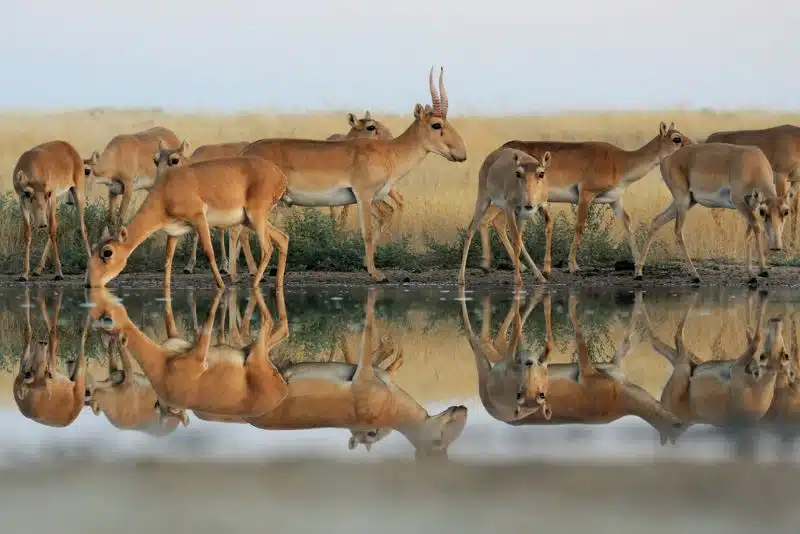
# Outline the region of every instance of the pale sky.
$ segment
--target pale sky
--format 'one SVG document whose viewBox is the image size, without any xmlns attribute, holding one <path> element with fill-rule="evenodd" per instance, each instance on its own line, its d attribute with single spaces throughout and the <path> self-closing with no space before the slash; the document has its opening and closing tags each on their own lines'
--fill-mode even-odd
<svg viewBox="0 0 800 534">
<path fill-rule="evenodd" d="M 298 111 L 325 109 L 410 113 L 417 102 L 427 103 L 427 75 L 431 66 L 444 66 L 451 114 L 537 112 L 593 108 L 609 109 L 682 107 L 800 109 L 800 2 L 789 0 L 387 0 L 104 0 L 7 0 L 0 3 L 0 108 L 64 108 L 109 106 L 228 111 L 263 109 Z"/>
</svg>

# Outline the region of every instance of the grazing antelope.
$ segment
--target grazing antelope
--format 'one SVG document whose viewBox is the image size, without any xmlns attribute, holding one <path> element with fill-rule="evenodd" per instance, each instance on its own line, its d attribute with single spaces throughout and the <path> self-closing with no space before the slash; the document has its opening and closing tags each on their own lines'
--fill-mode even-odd
<svg viewBox="0 0 800 534">
<path fill-rule="evenodd" d="M 87 271 L 87 287 L 103 287 L 123 270 L 131 253 L 150 235 L 162 228 L 167 234 L 164 283 L 164 289 L 170 288 L 172 263 L 179 237 L 194 228 L 198 232 L 218 287 L 225 287 L 217 266 L 210 235 L 210 227 L 223 228 L 243 224 L 255 230 L 261 247 L 261 258 L 258 271 L 252 283 L 257 286 L 262 278 L 272 252 L 271 242 L 276 242 L 279 252 L 276 287 L 282 289 L 288 249 L 288 236 L 268 222 L 269 214 L 286 190 L 286 176 L 272 162 L 254 157 L 232 157 L 202 161 L 165 169 L 130 224 L 121 228 L 117 236 L 112 238 L 106 233 L 93 251 Z M 220 179 L 226 183 L 226 187 L 219 187 Z M 235 279 L 235 268 L 230 275 Z"/>
<path fill-rule="evenodd" d="M 157 170 L 156 176 L 166 167 L 172 167 L 187 163 L 191 163 L 224 157 L 234 157 L 250 142 L 230 142 L 215 144 L 208 144 L 197 147 L 187 159 L 186 155 L 190 147 L 185 140 L 178 148 L 170 148 L 163 144 L 159 144 L 158 150 L 153 158 Z M 220 274 L 229 274 L 228 259 L 225 244 L 225 229 L 220 229 L 219 237 L 221 257 L 219 263 Z M 195 231 L 192 235 L 192 248 L 190 258 L 182 271 L 186 274 L 191 274 L 196 264 L 196 258 L 199 239 L 199 234 Z M 243 242 L 245 258 L 251 275 L 255 275 L 258 270 L 248 241 Z M 229 232 L 240 231 L 241 226 L 233 227 Z M 154 179 L 148 189 L 151 189 L 155 182 Z M 229 241 L 233 242 L 233 236 L 230 236 Z"/>
<path fill-rule="evenodd" d="M 169 434 L 181 424 L 188 427 L 189 419 L 185 410 L 163 416 L 158 408 L 160 404 L 154 389 L 145 375 L 135 371 L 130 356 L 119 348 L 119 341 L 102 331 L 103 342 L 108 360 L 108 377 L 101 381 L 95 381 L 89 374 L 84 405 L 89 406 L 94 414 L 98 415 L 102 412 L 114 427 L 121 430 L 135 430 L 159 437 Z"/>
<path fill-rule="evenodd" d="M 533 309 L 543 300 L 544 295 L 540 288 L 529 299 L 524 315 L 520 315 L 520 298 L 514 298 L 511 307 L 494 339 L 490 339 L 491 303 L 489 295 L 484 297 L 481 337 L 476 336 L 472 329 L 462 287 L 461 292 L 462 318 L 468 333 L 478 372 L 478 390 L 481 401 L 488 413 L 497 420 L 508 422 L 540 411 L 545 419 L 550 419 L 553 410 L 548 402 L 549 374 L 549 358 L 552 348 L 550 313 L 550 295 L 545 298 L 545 326 L 547 334 L 543 351 L 537 356 L 527 347 L 523 337 L 523 327 Z M 506 338 L 512 322 L 514 327 L 510 342 Z"/>
<path fill-rule="evenodd" d="M 797 238 L 798 218 L 800 214 L 798 203 L 800 198 L 791 188 L 800 184 L 800 127 L 786 124 L 768 128 L 751 130 L 738 130 L 714 132 L 706 138 L 705 143 L 725 143 L 754 146 L 760 148 L 770 162 L 774 175 L 774 179 L 779 195 L 786 194 L 793 212 L 791 231 L 792 239 L 796 242 Z"/>
<path fill-rule="evenodd" d="M 348 121 L 351 128 L 346 134 L 335 133 L 328 137 L 326 141 L 339 141 L 357 138 L 391 139 L 393 137 L 390 129 L 380 122 L 372 118 L 368 109 L 363 118 L 359 119 L 352 113 L 348 113 Z M 382 221 L 381 232 L 387 227 L 395 209 L 386 199 L 372 203 L 376 216 Z M 337 229 L 342 229 L 347 218 L 351 205 L 343 205 L 337 218 L 336 213 L 336 207 L 330 206 L 330 213 Z M 388 194 L 397 204 L 397 209 L 403 209 L 404 201 L 402 194 L 394 188 L 388 190 Z"/>
<path fill-rule="evenodd" d="M 38 267 L 33 272 L 34 277 L 41 275 L 46 265 L 51 246 L 56 280 L 64 280 L 57 238 L 57 200 L 66 195 L 68 204 L 74 204 L 77 209 L 81 234 L 88 258 L 90 251 L 84 216 L 85 190 L 85 178 L 87 174 L 87 164 L 72 145 L 64 141 L 57 140 L 36 145 L 22 154 L 17 161 L 12 177 L 14 189 L 19 198 L 22 217 L 25 246 L 23 261 L 23 272 L 17 281 L 28 281 L 30 273 L 30 252 L 33 226 L 48 231 L 48 239 L 44 247 Z"/>
<path fill-rule="evenodd" d="M 282 292 L 277 293 L 281 325 L 273 331 L 271 317 L 257 285 L 251 294 L 259 308 L 262 326 L 255 342 L 244 348 L 211 344 L 212 330 L 223 290 L 217 290 L 205 321 L 194 342 L 190 342 L 181 338 L 175 324 L 170 299 L 166 300 L 165 311 L 168 339 L 162 344 L 155 343 L 131 321 L 123 305 L 112 297 L 105 288 L 94 289 L 89 293 L 94 306 L 91 311 L 93 319 L 101 319 L 106 330 L 117 335 L 123 353 L 131 352 L 158 395 L 161 414 L 184 409 L 223 415 L 256 416 L 272 410 L 286 395 L 287 387 L 270 359 L 270 351 L 288 336 L 288 326 Z"/>
<path fill-rule="evenodd" d="M 465 238 L 459 275 L 459 284 L 463 286 L 465 282 L 465 271 L 470 245 L 475 232 L 481 225 L 491 205 L 503 211 L 491 215 L 496 229 L 513 262 L 515 287 L 522 286 L 520 251 L 524 252 L 524 256 L 535 276 L 540 282 L 547 282 L 522 244 L 525 222 L 541 209 L 547 200 L 548 190 L 546 171 L 551 161 L 550 152 L 544 152 L 540 160 L 522 151 L 509 148 L 500 148 L 489 154 L 479 170 L 478 194 L 474 214 Z M 506 231 L 506 222 L 511 226 L 513 245 L 509 241 Z M 489 242 L 487 233 L 484 245 Z"/>
<path fill-rule="evenodd" d="M 683 229 L 688 211 L 697 204 L 711 208 L 737 209 L 747 223 L 745 238 L 747 270 L 750 277 L 749 285 L 757 284 L 752 265 L 751 237 L 755 236 L 755 247 L 759 256 L 760 277 L 768 276 L 762 244 L 762 231 L 765 227 L 770 250 L 782 250 L 782 234 L 785 217 L 790 213 L 787 199 L 777 194 L 769 162 L 759 148 L 721 143 L 707 143 L 685 146 L 663 161 L 660 166 L 662 177 L 673 197 L 672 203 L 652 220 L 640 257 L 636 262 L 635 279 L 640 280 L 647 255 L 655 233 L 661 226 L 674 219 L 676 239 L 686 257 L 694 283 L 699 283 L 700 279 L 687 250 L 683 234 Z"/>
<path fill-rule="evenodd" d="M 375 267 L 374 257 L 380 230 L 374 231 L 372 221 L 372 201 L 384 199 L 396 182 L 418 166 L 428 153 L 435 153 L 452 162 L 464 162 L 467 156 L 465 144 L 460 135 L 447 118 L 448 100 L 441 74 L 439 81 L 439 95 L 434 87 L 432 68 L 429 77 L 429 87 L 433 106 L 414 105 L 414 122 L 400 135 L 390 140 L 370 139 L 354 139 L 344 142 L 303 139 L 264 139 L 252 142 L 240 155 L 258 156 L 272 161 L 287 174 L 288 190 L 283 199 L 287 205 L 318 207 L 357 204 L 365 249 L 365 266 L 371 278 L 377 282 L 387 281 L 386 275 Z"/>
<path fill-rule="evenodd" d="M 87 168 L 95 175 L 96 182 L 107 186 L 109 191 L 108 208 L 108 221 L 109 229 L 112 233 L 123 225 L 134 192 L 146 188 L 148 180 L 155 180 L 155 167 L 153 163 L 153 154 L 161 143 L 168 147 L 177 148 L 181 143 L 174 132 L 164 127 L 156 126 L 141 131 L 117 135 L 112 138 L 101 153 L 93 152 Z M 115 206 L 120 199 L 118 211 Z"/>
<path fill-rule="evenodd" d="M 576 257 L 583 233 L 590 203 L 608 204 L 623 224 L 634 260 L 637 256 L 637 248 L 630 217 L 623 206 L 623 196 L 628 187 L 643 177 L 666 157 L 693 141 L 674 128 L 674 122 L 668 126 L 661 121 L 658 134 L 642 147 L 631 151 L 622 149 L 610 143 L 602 142 L 524 141 L 515 140 L 505 143 L 502 147 L 514 148 L 525 152 L 541 161 L 544 153 L 549 151 L 553 157 L 554 163 L 547 171 L 548 192 L 547 203 L 568 203 L 577 205 L 577 214 L 574 237 L 569 254 L 569 272 L 575 274 L 579 269 Z M 546 234 L 546 245 L 543 273 L 548 278 L 551 271 L 552 221 L 547 205 L 541 208 L 545 220 Z M 483 269 L 490 268 L 488 247 L 484 247 Z M 488 227 L 484 224 L 481 228 L 483 243 L 488 243 Z M 484 221 L 494 221 L 491 211 Z"/>
<path fill-rule="evenodd" d="M 468 409 L 464 406 L 452 406 L 433 416 L 405 391 L 393 383 L 388 373 L 373 366 L 376 292 L 373 287 L 368 294 L 365 310 L 365 324 L 362 334 L 357 365 L 335 362 L 306 362 L 294 364 L 282 372 L 282 377 L 288 386 L 288 395 L 276 408 L 257 417 L 244 417 L 251 425 L 264 429 L 277 429 L 344 428 L 356 430 L 391 429 L 398 431 L 415 447 L 415 459 L 446 458 L 448 447 L 461 433 L 466 423 Z M 347 446 L 353 448 L 352 439 Z"/>
<path fill-rule="evenodd" d="M 792 313 L 790 319 L 790 343 L 789 360 L 779 369 L 772 402 L 769 408 L 762 418 L 763 422 L 777 426 L 783 432 L 789 430 L 791 435 L 797 436 L 800 420 L 800 381 L 798 381 L 798 373 L 800 369 L 800 352 L 798 348 L 798 333 L 796 313 Z"/>
<path fill-rule="evenodd" d="M 14 399 L 22 415 L 40 424 L 53 427 L 67 427 L 75 421 L 84 405 L 84 398 L 86 378 L 86 363 L 85 347 L 88 334 L 89 319 L 87 314 L 82 333 L 77 361 L 68 362 L 68 377 L 57 371 L 59 347 L 58 324 L 62 298 L 62 291 L 57 292 L 54 314 L 51 320 L 49 316 L 43 294 L 39 293 L 37 300 L 48 331 L 48 341 L 33 343 L 30 315 L 30 292 L 26 286 L 25 293 L 23 344 L 23 352 L 13 384 Z"/>
<path fill-rule="evenodd" d="M 682 317 L 677 326 L 674 338 L 675 346 L 671 347 L 657 337 L 654 333 L 650 319 L 644 309 L 645 325 L 650 337 L 653 348 L 673 365 L 674 369 L 663 390 L 661 400 L 664 406 L 684 421 L 683 432 L 693 424 L 704 423 L 721 427 L 731 425 L 757 423 L 768 410 L 773 400 L 778 369 L 788 361 L 784 346 L 781 318 L 769 319 L 768 330 L 762 351 L 757 355 L 761 343 L 762 317 L 766 309 L 766 292 L 759 293 L 759 304 L 756 314 L 754 335 L 746 330 L 747 348 L 738 358 L 730 360 L 716 360 L 701 362 L 685 344 L 684 335 L 686 322 L 696 303 L 698 293 L 694 292 L 689 299 Z"/>
</svg>

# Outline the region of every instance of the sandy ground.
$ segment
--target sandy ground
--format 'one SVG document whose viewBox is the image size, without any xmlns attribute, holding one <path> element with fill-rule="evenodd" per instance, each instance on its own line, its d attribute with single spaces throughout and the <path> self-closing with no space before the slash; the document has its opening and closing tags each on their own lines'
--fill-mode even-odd
<svg viewBox="0 0 800 534">
<path fill-rule="evenodd" d="M 796 466 L 725 463 L 710 465 L 674 464 L 617 465 L 527 464 L 500 466 L 411 464 L 407 463 L 352 464 L 309 460 L 268 464 L 178 464 L 174 463 L 102 464 L 88 460 L 64 459 L 61 463 L 8 471 L 0 475 L 0 502 L 4 532 L 80 534 L 161 532 L 201 534 L 251 532 L 409 533 L 564 532 L 675 534 L 797 533 L 800 510 L 796 505 L 800 482 Z"/>
<path fill-rule="evenodd" d="M 644 271 L 644 281 L 633 280 L 633 266 L 627 263 L 607 268 L 585 268 L 576 275 L 571 275 L 564 269 L 553 270 L 549 284 L 553 286 L 635 288 L 658 287 L 690 287 L 694 285 L 687 269 L 681 262 L 647 265 Z M 311 285 L 352 286 L 369 285 L 373 283 L 366 271 L 354 272 L 307 271 L 303 272 L 286 272 L 285 287 Z M 700 286 L 715 286 L 746 287 L 750 278 L 741 263 L 699 262 L 695 263 L 701 277 Z M 427 270 L 416 273 L 408 271 L 388 269 L 384 271 L 388 278 L 387 285 L 428 285 L 442 287 L 457 287 L 458 270 Z M 769 277 L 757 277 L 759 287 L 800 287 L 800 267 L 790 266 L 774 266 L 769 268 Z M 508 270 L 495 270 L 487 274 L 478 269 L 468 269 L 467 276 L 467 288 L 512 286 L 514 274 Z M 160 287 L 163 279 L 163 272 L 121 274 L 107 285 L 111 287 Z M 185 275 L 176 270 L 173 274 L 172 289 L 186 287 L 214 287 L 214 282 L 210 271 Z M 64 281 L 54 283 L 52 274 L 46 274 L 39 278 L 33 278 L 30 283 L 60 284 L 83 286 L 84 275 L 68 275 Z M 16 280 L 17 275 L 0 275 L 0 287 L 14 287 L 23 285 Z M 536 283 L 532 275 L 523 272 L 523 279 L 526 286 L 532 286 Z M 239 276 L 238 284 L 245 285 L 248 279 L 245 272 Z M 263 286 L 272 285 L 274 278 L 269 276 Z M 225 277 L 226 285 L 230 281 Z"/>
</svg>

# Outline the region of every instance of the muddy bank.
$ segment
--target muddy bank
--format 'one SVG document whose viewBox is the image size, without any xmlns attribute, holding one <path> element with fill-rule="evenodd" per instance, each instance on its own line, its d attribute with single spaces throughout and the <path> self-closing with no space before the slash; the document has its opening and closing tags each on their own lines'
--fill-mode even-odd
<svg viewBox="0 0 800 534">
<path fill-rule="evenodd" d="M 615 288 L 628 289 L 655 287 L 690 288 L 697 286 L 710 286 L 747 287 L 749 278 L 742 263 L 696 262 L 701 278 L 700 284 L 693 284 L 686 267 L 678 262 L 647 265 L 644 272 L 644 281 L 633 280 L 633 265 L 626 263 L 606 268 L 585 268 L 575 276 L 562 269 L 554 270 L 548 285 L 559 287 Z M 299 272 L 286 272 L 285 287 L 318 286 L 364 286 L 373 284 L 366 271 L 352 272 L 303 271 Z M 428 270 L 417 272 L 387 269 L 388 282 L 381 285 L 398 286 L 428 286 L 457 288 L 458 271 L 454 269 Z M 470 269 L 467 273 L 467 288 L 513 287 L 513 273 L 508 270 L 496 270 L 485 274 L 479 269 Z M 800 287 L 800 266 L 774 266 L 769 268 L 769 277 L 757 277 L 758 287 Z M 108 284 L 110 288 L 146 288 L 161 287 L 164 272 L 124 273 Z M 208 288 L 215 287 L 211 272 L 203 272 L 187 275 L 176 271 L 173 275 L 172 288 L 177 289 L 189 287 Z M 81 287 L 84 282 L 84 275 L 68 275 L 64 281 L 55 282 L 51 273 L 32 280 L 27 284 L 61 284 Z M 25 283 L 16 281 L 17 275 L 0 275 L 0 287 L 22 287 Z M 537 284 L 531 274 L 522 273 L 526 287 L 532 287 Z M 247 276 L 239 275 L 238 285 L 246 286 L 248 282 Z M 266 288 L 272 285 L 274 278 L 270 276 L 262 286 Z M 225 277 L 226 284 L 230 284 L 229 279 Z"/>
<path fill-rule="evenodd" d="M 5 532 L 115 533 L 166 532 L 220 533 L 229 532 L 325 532 L 368 533 L 455 532 L 577 532 L 616 533 L 796 533 L 800 510 L 796 505 L 800 482 L 795 466 L 727 463 L 700 465 L 673 463 L 584 465 L 543 463 L 496 466 L 426 465 L 390 462 L 370 464 L 324 462 L 309 460 L 261 464 L 141 463 L 99 463 L 74 459 L 67 464 L 45 464 L 33 469 L 5 471 L 0 479 L 0 508 Z"/>
</svg>

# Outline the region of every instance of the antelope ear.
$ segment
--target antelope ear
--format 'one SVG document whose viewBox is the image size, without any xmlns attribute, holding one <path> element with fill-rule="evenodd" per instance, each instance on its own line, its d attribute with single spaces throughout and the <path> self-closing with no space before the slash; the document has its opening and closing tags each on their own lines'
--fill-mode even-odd
<svg viewBox="0 0 800 534">
<path fill-rule="evenodd" d="M 89 159 L 91 164 L 94 165 L 96 164 L 99 159 L 100 156 L 98 152 L 96 150 L 94 151 L 93 151 Z"/>
<path fill-rule="evenodd" d="M 668 130 L 666 124 L 662 121 L 661 123 L 660 121 L 660 128 L 659 126 L 661 138 L 662 137 L 666 137 Z"/>
<path fill-rule="evenodd" d="M 357 122 L 357 120 L 354 114 L 352 113 L 348 113 L 348 123 L 349 123 L 351 127 L 355 127 Z"/>
<path fill-rule="evenodd" d="M 28 181 L 27 177 L 23 171 L 22 170 L 18 170 L 15 176 L 16 179 L 18 183 L 25 185 L 27 185 Z"/>
<path fill-rule="evenodd" d="M 124 243 L 126 240 L 128 236 L 128 232 L 126 227 L 122 226 L 119 231 L 118 240 L 120 243 Z"/>
<path fill-rule="evenodd" d="M 152 160 L 153 158 L 153 163 L 157 165 L 157 162 L 160 161 L 161 152 L 160 151 L 153 153 Z"/>
<path fill-rule="evenodd" d="M 550 166 L 551 162 L 551 153 L 548 151 L 546 151 L 543 156 L 542 159 L 541 166 L 546 169 Z"/>
<path fill-rule="evenodd" d="M 414 109 L 414 115 L 415 119 L 422 120 L 423 116 L 424 118 L 425 108 L 420 103 L 416 103 Z"/>
<path fill-rule="evenodd" d="M 101 241 L 104 241 L 110 239 L 110 234 L 108 226 L 105 226 L 101 234 Z"/>
<path fill-rule="evenodd" d="M 179 151 L 183 154 L 187 154 L 189 150 L 190 146 L 189 142 L 185 139 L 184 139 L 181 144 L 179 148 Z"/>
<path fill-rule="evenodd" d="M 351 436 L 348 441 L 348 450 L 352 450 L 356 448 L 358 443 L 355 437 L 356 436 Z"/>
<path fill-rule="evenodd" d="M 159 140 L 158 149 L 159 152 L 165 150 L 167 150 L 167 146 L 165 145 L 164 140 L 160 138 Z"/>
<path fill-rule="evenodd" d="M 366 110 L 365 113 L 364 118 L 368 120 L 372 119 L 371 118 L 371 115 L 369 110 Z"/>
<path fill-rule="evenodd" d="M 518 166 L 520 161 L 519 154 L 518 152 L 514 151 L 513 154 L 513 159 L 515 166 Z"/>
</svg>

